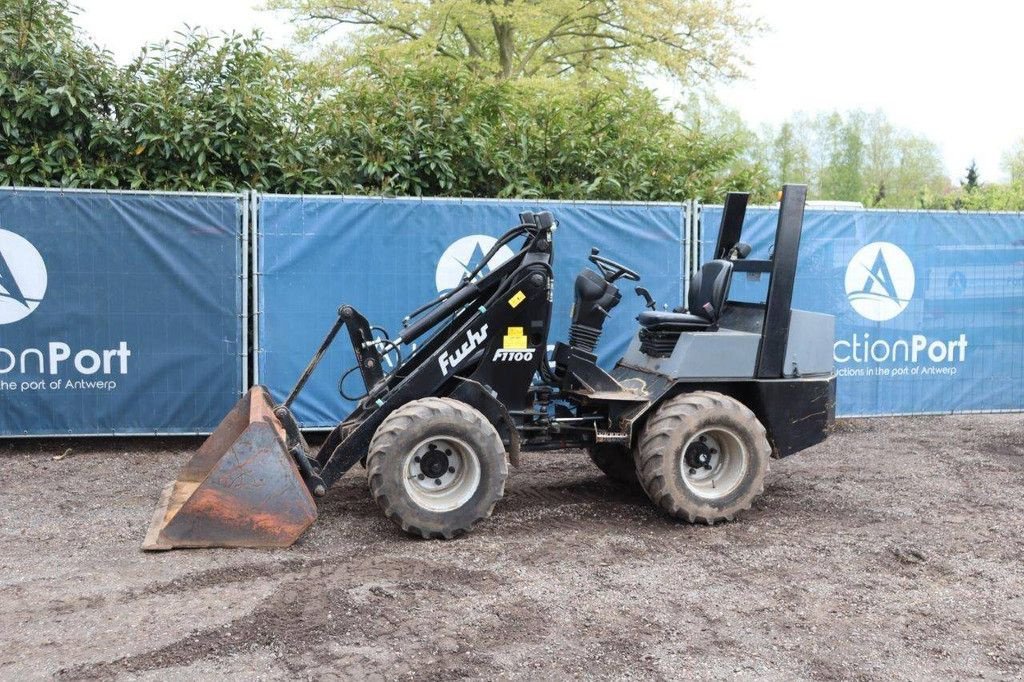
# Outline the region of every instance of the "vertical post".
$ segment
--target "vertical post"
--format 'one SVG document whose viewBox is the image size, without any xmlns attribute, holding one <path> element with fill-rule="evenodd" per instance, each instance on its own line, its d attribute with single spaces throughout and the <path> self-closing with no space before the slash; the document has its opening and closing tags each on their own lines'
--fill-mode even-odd
<svg viewBox="0 0 1024 682">
<path fill-rule="evenodd" d="M 249 285 L 249 251 L 250 199 L 249 192 L 245 191 L 239 197 L 241 204 L 241 285 L 240 289 L 241 305 L 241 313 L 239 321 L 241 325 L 241 361 L 242 365 L 240 394 L 243 395 L 248 390 L 249 370 L 249 298 L 250 294 Z"/>
<path fill-rule="evenodd" d="M 749 193 L 729 192 L 726 197 L 721 220 L 719 232 L 713 258 L 718 259 L 726 259 L 727 252 L 741 239 L 742 227 L 745 217 L 745 212 L 749 197 Z"/>
<path fill-rule="evenodd" d="M 771 277 L 767 294 L 765 319 L 758 357 L 756 376 L 760 378 L 782 378 L 785 374 L 784 362 L 789 333 L 792 300 L 807 190 L 805 185 L 784 185 L 773 249 Z"/>
<path fill-rule="evenodd" d="M 686 244 L 683 293 L 682 302 L 684 306 L 689 299 L 690 282 L 694 274 L 700 270 L 701 262 L 701 221 L 699 200 L 691 199 L 686 202 Z"/>
<path fill-rule="evenodd" d="M 690 271 L 691 276 L 700 271 L 701 265 L 701 257 L 699 237 L 697 227 L 699 224 L 699 217 L 697 213 L 697 199 L 691 199 L 691 212 L 694 238 L 692 239 L 693 247 L 692 246 L 691 267 Z"/>
<path fill-rule="evenodd" d="M 255 385 L 260 383 L 260 297 L 261 273 L 259 269 L 259 247 L 261 230 L 260 225 L 260 195 L 254 190 L 250 190 L 250 207 L 252 219 L 251 240 L 251 271 L 252 285 L 251 289 L 252 303 L 252 383 Z"/>
<path fill-rule="evenodd" d="M 703 226 L 702 207 L 699 199 L 693 199 L 691 212 L 693 217 L 694 251 L 694 259 L 691 274 L 694 274 L 700 270 L 702 263 Z"/>
<path fill-rule="evenodd" d="M 681 215 L 682 221 L 681 230 L 681 234 L 683 241 L 680 257 L 681 261 L 681 272 L 682 284 L 681 299 L 683 306 L 688 299 L 691 263 L 692 235 L 692 201 L 688 200 L 682 205 Z"/>
</svg>

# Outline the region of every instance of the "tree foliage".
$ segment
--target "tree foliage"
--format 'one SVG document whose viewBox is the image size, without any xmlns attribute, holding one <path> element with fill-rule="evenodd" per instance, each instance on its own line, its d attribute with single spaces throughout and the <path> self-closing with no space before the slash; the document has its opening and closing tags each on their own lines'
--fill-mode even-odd
<svg viewBox="0 0 1024 682">
<path fill-rule="evenodd" d="M 308 109 L 312 97 L 298 82 L 298 64 L 286 54 L 268 50 L 257 36 L 230 35 L 215 39 L 194 31 L 180 35 L 176 42 L 152 46 L 126 68 L 118 68 L 107 54 L 77 38 L 67 2 L 47 0 L 1 0 L 0 5 L 0 121 L 4 134 L 0 140 L 0 183 L 76 187 L 222 190 L 243 187 L 289 191 L 318 191 L 328 184 L 318 171 L 313 150 L 309 148 Z"/>
<path fill-rule="evenodd" d="M 925 207 L 929 208 L 964 211 L 1024 211 L 1024 180 L 1014 173 L 1012 163 L 1014 150 L 1010 149 L 1004 160 L 1004 168 L 1010 176 L 1010 182 L 1004 183 L 980 182 L 981 172 L 974 161 L 965 169 L 966 173 L 959 188 L 931 198 Z"/>
<path fill-rule="evenodd" d="M 248 188 L 287 193 L 377 193 L 407 195 L 502 196 L 653 200 L 680 200 L 734 185 L 742 142 L 730 131 L 713 131 L 663 109 L 649 90 L 623 84 L 539 79 L 516 81 L 478 78 L 469 71 L 436 61 L 408 68 L 380 60 L 341 82 L 332 82 L 284 52 L 268 49 L 258 36 L 231 35 L 214 38 L 191 30 L 162 45 L 152 46 L 125 68 L 117 68 L 106 54 L 76 38 L 72 20 L 65 3 L 22 0 L 6 5 L 0 59 L 4 60 L 0 94 L 2 125 L 0 183 L 23 185 L 181 190 L 233 190 Z"/>
<path fill-rule="evenodd" d="M 649 90 L 617 86 L 583 87 L 577 83 L 499 82 L 478 79 L 468 72 L 435 64 L 412 69 L 376 65 L 370 75 L 351 80 L 345 88 L 338 88 L 313 111 L 315 132 L 326 175 L 341 181 L 350 191 L 388 194 L 599 199 L 681 200 L 701 192 L 715 192 L 738 181 L 728 163 L 742 152 L 741 142 L 728 134 L 691 128 L 661 108 Z"/>
<path fill-rule="evenodd" d="M 977 189 L 980 185 L 979 175 L 976 163 L 973 159 L 969 165 L 965 170 L 965 174 L 964 178 L 961 182 L 961 185 L 966 191 L 971 192 Z"/>
<path fill-rule="evenodd" d="M 869 207 L 921 207 L 933 197 L 948 191 L 949 185 L 938 148 L 929 140 L 893 126 L 881 112 L 854 111 L 843 114 L 836 112 L 814 116 L 799 114 L 776 128 L 767 127 L 762 136 L 761 146 L 773 185 L 789 182 L 810 182 L 811 198 L 860 202 Z"/>
<path fill-rule="evenodd" d="M 1011 184 L 1016 185 L 1024 185 L 1024 136 L 1015 141 L 1007 151 L 1003 154 L 1003 169 L 1009 177 Z"/>
<path fill-rule="evenodd" d="M 105 52 L 78 37 L 67 0 L 0 0 L 0 183 L 14 185 L 181 190 L 258 190 L 289 193 L 346 193 L 633 200 L 717 199 L 725 189 L 751 190 L 758 202 L 772 202 L 782 182 L 810 182 L 813 198 L 858 200 L 869 206 L 943 208 L 962 210 L 1024 210 L 1024 141 L 1008 152 L 1004 164 L 1012 182 L 952 189 L 933 142 L 892 126 L 881 113 L 799 115 L 756 136 L 737 115 L 706 97 L 690 96 L 681 107 L 668 111 L 649 89 L 614 76 L 631 67 L 610 57 L 606 64 L 570 68 L 570 74 L 503 78 L 480 77 L 495 65 L 467 68 L 465 61 L 438 58 L 398 61 L 391 50 L 418 49 L 427 43 L 383 41 L 385 50 L 367 53 L 360 68 L 337 80 L 336 74 L 267 46 L 258 35 L 211 37 L 189 29 L 163 45 L 151 46 L 129 65 L 119 68 Z M 466 0 L 451 8 L 496 11 L 496 5 Z M 556 3 L 506 3 L 500 8 L 570 7 Z M 609 78 L 580 77 L 585 69 Z M 395 7 L 427 6 L 411 0 Z M 714 2 L 697 4 L 720 8 L 731 4 Z"/>
<path fill-rule="evenodd" d="M 354 62 L 380 58 L 401 62 L 438 58 L 467 68 L 475 73 L 504 79 L 559 76 L 570 73 L 586 76 L 594 74 L 607 78 L 657 71 L 684 82 L 736 75 L 745 63 L 738 50 L 759 26 L 744 16 L 733 0 L 403 0 L 269 0 L 268 7 L 289 11 L 305 28 L 304 37 L 315 40 L 335 27 L 348 27 L 344 52 Z"/>
<path fill-rule="evenodd" d="M 125 142 L 114 163 L 119 176 L 132 187 L 169 187 L 196 189 L 230 189 L 242 186 L 285 192 L 316 191 L 334 188 L 321 174 L 308 112 L 318 101 L 316 94 L 304 85 L 298 63 L 287 53 L 266 48 L 258 36 L 230 35 L 215 39 L 200 33 L 187 33 L 179 41 L 150 47 L 124 71 L 123 103 L 110 132 Z"/>
<path fill-rule="evenodd" d="M 97 133 L 115 114 L 120 81 L 109 55 L 77 39 L 71 14 L 65 2 L 42 0 L 0 0 L 0 160 L 0 182 L 7 184 L 40 185 L 52 184 L 54 178 L 68 178 L 68 184 L 75 184 L 75 179 L 88 173 L 93 181 L 103 185 L 107 180 L 104 173 L 92 167 L 91 159 L 104 157 L 106 151 Z"/>
</svg>

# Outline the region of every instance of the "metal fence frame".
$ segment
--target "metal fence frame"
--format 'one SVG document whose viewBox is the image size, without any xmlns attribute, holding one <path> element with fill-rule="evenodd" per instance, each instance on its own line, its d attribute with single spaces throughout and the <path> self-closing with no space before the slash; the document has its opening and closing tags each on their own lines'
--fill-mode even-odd
<svg viewBox="0 0 1024 682">
<path fill-rule="evenodd" d="M 680 295 L 685 302 L 692 275 L 699 270 L 704 239 L 704 207 L 716 207 L 720 204 L 704 204 L 698 199 L 676 202 L 528 199 L 509 199 L 442 197 L 376 197 L 361 195 L 294 195 L 258 192 L 254 190 L 239 192 L 185 192 L 140 190 L 31 187 L 0 187 L 0 192 L 68 194 L 78 193 L 123 195 L 233 198 L 237 200 L 239 216 L 238 251 L 240 299 L 239 328 L 241 346 L 238 359 L 241 371 L 240 395 L 260 382 L 260 321 L 263 312 L 260 307 L 261 279 L 260 264 L 261 206 L 263 197 L 309 197 L 317 200 L 362 201 L 377 199 L 381 202 L 447 202 L 459 204 L 480 202 L 525 203 L 542 204 L 546 206 L 604 206 L 612 209 L 622 206 L 668 206 L 681 208 L 680 234 L 682 238 Z M 202 436 L 210 432 L 168 432 L 124 433 L 113 431 L 102 433 L 75 433 L 43 435 L 13 434 L 4 438 L 147 436 Z M 840 206 L 828 207 L 810 207 L 813 211 L 843 213 L 865 211 L 876 213 L 905 213 L 964 214 L 968 212 L 952 210 L 921 211 L 905 209 L 874 209 Z M 956 411 L 955 414 L 978 414 L 1020 412 L 1012 409 Z M 970 214 L 1006 215 L 1024 217 L 1022 211 L 971 211 Z M 920 415 L 951 414 L 947 412 L 916 412 L 907 414 Z M 777 208 L 777 204 L 749 207 L 764 209 Z M 850 418 L 892 415 L 846 415 Z"/>
<path fill-rule="evenodd" d="M 252 385 L 259 385 L 261 380 L 259 359 L 260 349 L 260 328 L 259 324 L 261 315 L 260 300 L 261 273 L 259 267 L 260 217 L 261 194 L 252 191 L 251 209 L 252 213 L 251 262 L 249 267 L 252 274 L 252 282 L 250 294 L 252 300 L 250 324 L 252 329 Z"/>
<path fill-rule="evenodd" d="M 682 265 L 679 292 L 685 297 L 691 276 L 700 266 L 699 246 L 690 235 L 696 228 L 696 215 L 699 200 L 690 200 L 679 202 L 655 201 L 629 201 L 538 199 L 518 199 L 471 197 L 427 197 L 355 195 L 314 195 L 252 192 L 251 207 L 251 270 L 252 376 L 253 386 L 261 382 L 260 369 L 259 325 L 262 314 L 260 307 L 260 287 L 261 275 L 259 259 L 259 248 L 261 229 L 261 206 L 263 197 L 286 198 L 309 198 L 317 200 L 346 201 L 360 201 L 377 200 L 381 203 L 389 202 L 432 203 L 504 203 L 515 204 L 530 203 L 548 206 L 605 206 L 610 208 L 623 207 L 676 207 L 681 209 L 680 233 L 685 245 L 680 257 Z"/>
<path fill-rule="evenodd" d="M 871 208 L 852 206 L 807 206 L 806 213 L 860 213 L 960 215 L 984 215 L 1017 217 L 1024 220 L 1024 211 L 997 211 L 993 210 L 971 211 L 963 211 L 944 209 L 925 209 Z M 841 415 L 840 419 L 856 419 L 887 418 L 897 416 L 938 416 L 956 414 L 993 414 L 1024 413 L 1024 409 L 1006 408 L 994 408 L 992 409 L 970 409 L 950 411 L 889 412 L 881 414 L 858 413 Z M 704 244 L 704 221 L 703 216 L 705 208 L 723 209 L 724 205 L 720 203 L 701 204 L 699 200 L 694 202 L 698 213 L 695 227 L 694 240 L 698 261 Z M 769 204 L 749 205 L 746 210 L 778 210 L 779 203 Z"/>
</svg>

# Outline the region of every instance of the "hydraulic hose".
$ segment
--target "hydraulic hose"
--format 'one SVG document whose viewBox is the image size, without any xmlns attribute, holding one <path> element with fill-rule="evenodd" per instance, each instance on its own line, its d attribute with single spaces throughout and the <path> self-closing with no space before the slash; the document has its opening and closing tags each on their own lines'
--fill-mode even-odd
<svg viewBox="0 0 1024 682">
<path fill-rule="evenodd" d="M 446 301 L 463 289 L 466 285 L 472 282 L 484 267 L 498 252 L 504 246 L 514 239 L 526 232 L 532 226 L 521 224 L 502 235 L 472 271 L 468 273 L 461 284 L 452 290 L 421 306 L 404 318 L 406 323 L 426 311 Z M 405 340 L 409 339 L 407 332 L 401 336 Z"/>
<path fill-rule="evenodd" d="M 479 290 L 475 283 L 470 282 L 456 291 L 453 295 L 425 315 L 403 329 L 400 337 L 395 339 L 396 343 L 400 342 L 405 344 L 409 344 L 451 313 L 459 309 L 469 300 L 478 294 Z"/>
</svg>

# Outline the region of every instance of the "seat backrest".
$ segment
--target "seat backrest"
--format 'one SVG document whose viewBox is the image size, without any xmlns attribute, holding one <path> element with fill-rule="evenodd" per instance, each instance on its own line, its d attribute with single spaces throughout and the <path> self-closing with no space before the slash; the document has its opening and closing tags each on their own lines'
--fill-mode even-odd
<svg viewBox="0 0 1024 682">
<path fill-rule="evenodd" d="M 688 310 L 690 314 L 701 316 L 713 323 L 717 321 L 721 314 L 726 300 L 733 270 L 733 261 L 719 259 L 706 262 L 701 268 L 691 279 L 688 300 Z"/>
</svg>

